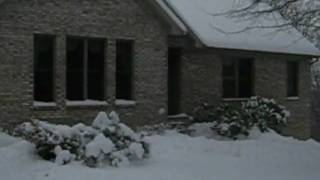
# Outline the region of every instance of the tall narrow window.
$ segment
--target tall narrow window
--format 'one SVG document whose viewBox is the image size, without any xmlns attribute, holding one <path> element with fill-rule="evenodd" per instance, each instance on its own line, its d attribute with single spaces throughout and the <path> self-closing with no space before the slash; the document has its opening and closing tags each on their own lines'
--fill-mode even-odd
<svg viewBox="0 0 320 180">
<path fill-rule="evenodd" d="M 118 40 L 116 44 L 116 95 L 116 99 L 132 100 L 132 79 L 133 49 L 133 41 L 123 40 Z"/>
<path fill-rule="evenodd" d="M 253 70 L 252 64 L 253 64 L 251 59 L 232 59 L 228 60 L 223 61 L 223 97 L 226 98 L 245 98 L 249 97 L 253 95 L 253 73 L 252 68 Z"/>
<path fill-rule="evenodd" d="M 104 98 L 104 54 L 105 56 L 104 50 L 105 46 L 103 40 L 95 40 L 91 39 L 93 40 L 88 40 L 88 52 L 87 71 L 88 99 L 101 100 L 105 99 Z"/>
<path fill-rule="evenodd" d="M 253 85 L 252 81 L 253 79 L 252 60 L 250 59 L 240 59 L 238 62 L 238 96 L 241 97 L 249 97 L 253 95 Z"/>
<path fill-rule="evenodd" d="M 234 60 L 230 60 L 228 61 L 224 61 L 223 68 L 223 96 L 224 98 L 237 97 L 236 88 L 236 61 Z"/>
<path fill-rule="evenodd" d="M 298 97 L 298 93 L 299 75 L 299 63 L 295 61 L 288 61 L 287 64 L 287 96 L 290 97 Z"/>
<path fill-rule="evenodd" d="M 84 94 L 84 54 L 85 56 L 84 49 L 84 42 L 82 39 L 68 38 L 67 41 L 67 83 L 66 81 L 67 87 L 67 99 L 70 100 L 83 100 L 85 99 Z"/>
<path fill-rule="evenodd" d="M 67 38 L 67 99 L 72 101 L 91 100 L 104 100 L 104 47 L 105 41 L 100 39 L 69 38 Z"/>
<path fill-rule="evenodd" d="M 41 35 L 35 35 L 34 38 L 34 99 L 35 101 L 46 102 L 50 102 L 54 101 L 54 77 L 53 79 L 54 73 L 54 51 L 55 41 L 53 36 Z"/>
</svg>

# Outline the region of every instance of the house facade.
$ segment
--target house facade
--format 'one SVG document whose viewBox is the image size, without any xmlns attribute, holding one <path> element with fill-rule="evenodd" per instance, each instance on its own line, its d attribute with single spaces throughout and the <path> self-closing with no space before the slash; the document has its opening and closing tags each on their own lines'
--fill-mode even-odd
<svg viewBox="0 0 320 180">
<path fill-rule="evenodd" d="M 239 102 L 253 95 L 258 95 L 273 98 L 288 108 L 292 114 L 290 125 L 285 133 L 305 139 L 310 136 L 311 101 L 310 84 L 310 59 L 318 55 L 318 51 L 305 41 L 286 51 L 274 51 L 261 48 L 236 48 L 225 46 L 214 46 L 205 42 L 195 30 L 185 14 L 169 1 L 98 0 L 94 1 L 86 0 L 40 0 L 36 1 L 22 0 L 1 0 L 0 5 L 0 121 L 1 127 L 11 127 L 16 124 L 35 118 L 57 123 L 73 124 L 80 122 L 89 123 L 99 111 L 107 111 L 116 110 L 126 123 L 137 126 L 167 121 L 169 116 L 186 112 L 192 114 L 194 108 L 205 103 L 216 105 L 222 102 Z"/>
</svg>

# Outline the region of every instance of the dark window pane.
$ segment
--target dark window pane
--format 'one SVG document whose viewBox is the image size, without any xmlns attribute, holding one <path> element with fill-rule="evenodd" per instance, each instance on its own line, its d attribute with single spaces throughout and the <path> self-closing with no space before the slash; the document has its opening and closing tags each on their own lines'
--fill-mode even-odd
<svg viewBox="0 0 320 180">
<path fill-rule="evenodd" d="M 54 86 L 53 73 L 54 65 L 53 67 L 54 61 L 54 37 L 50 36 L 40 35 L 35 35 L 34 38 L 34 101 L 50 102 L 54 101 Z"/>
<path fill-rule="evenodd" d="M 231 79 L 225 78 L 223 81 L 223 97 L 226 98 L 235 98 L 237 96 L 236 93 L 235 89 L 236 89 L 235 83 L 235 79 Z"/>
<path fill-rule="evenodd" d="M 227 60 L 223 62 L 223 77 L 233 77 L 234 79 L 235 75 L 235 71 L 236 61 L 232 60 Z"/>
<path fill-rule="evenodd" d="M 88 63 L 87 61 L 88 67 L 87 72 L 88 72 L 87 76 L 88 82 L 88 99 L 99 100 L 103 100 L 104 98 L 104 46 L 104 40 L 88 40 Z"/>
<path fill-rule="evenodd" d="M 223 62 L 223 97 L 226 98 L 245 98 L 249 97 L 253 95 L 253 90 L 252 63 L 253 61 L 250 59 L 240 59 L 236 60 L 227 60 Z"/>
<path fill-rule="evenodd" d="M 72 38 L 68 38 L 67 41 L 67 94 L 67 99 L 70 100 L 84 100 L 84 40 Z"/>
<path fill-rule="evenodd" d="M 239 74 L 239 78 L 238 87 L 239 87 L 238 91 L 238 95 L 240 98 L 244 98 L 252 96 L 252 60 L 248 59 L 240 59 L 238 64 L 239 64 L 238 70 Z"/>
<path fill-rule="evenodd" d="M 298 62 L 292 61 L 288 61 L 287 64 L 287 96 L 290 97 L 298 96 L 298 82 L 299 66 Z"/>
<path fill-rule="evenodd" d="M 226 98 L 232 98 L 236 97 L 236 70 L 236 61 L 232 60 L 227 60 L 223 62 L 223 97 Z"/>
<path fill-rule="evenodd" d="M 117 99 L 125 99 L 129 100 L 132 99 L 132 65 L 133 47 L 133 42 L 131 41 L 119 40 L 116 44 L 116 52 L 117 50 L 116 57 L 116 95 Z"/>
</svg>

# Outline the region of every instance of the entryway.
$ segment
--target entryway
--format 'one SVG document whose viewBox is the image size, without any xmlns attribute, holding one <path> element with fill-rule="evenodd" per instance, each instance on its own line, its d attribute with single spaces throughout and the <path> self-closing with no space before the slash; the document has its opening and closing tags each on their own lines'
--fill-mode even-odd
<svg viewBox="0 0 320 180">
<path fill-rule="evenodd" d="M 169 48 L 168 51 L 168 115 L 176 115 L 180 113 L 181 113 L 180 105 L 181 91 L 180 93 L 181 83 L 181 49 L 179 48 Z"/>
</svg>

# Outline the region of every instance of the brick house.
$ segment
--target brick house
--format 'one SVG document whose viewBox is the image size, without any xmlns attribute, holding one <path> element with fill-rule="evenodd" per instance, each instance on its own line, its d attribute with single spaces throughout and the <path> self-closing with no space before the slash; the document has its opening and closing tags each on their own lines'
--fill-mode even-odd
<svg viewBox="0 0 320 180">
<path fill-rule="evenodd" d="M 232 36 L 217 32 L 214 28 L 208 29 L 210 22 L 199 14 L 199 9 L 193 5 L 191 0 L 68 0 L 0 0 L 0 124 L 4 127 L 10 127 L 14 124 L 34 118 L 44 119 L 57 123 L 89 122 L 98 112 L 116 110 L 128 124 L 137 125 L 166 121 L 169 114 L 192 113 L 193 109 L 203 103 L 218 104 L 224 101 L 237 102 L 254 95 L 259 95 L 275 99 L 288 107 L 292 114 L 292 120 L 286 133 L 302 138 L 310 137 L 310 59 L 319 55 L 319 51 L 303 38 L 296 41 L 291 37 L 300 36 L 298 32 L 291 33 L 281 32 L 276 36 L 277 42 L 260 34 L 249 33 L 250 38 L 236 34 Z M 291 40 L 295 42 L 289 46 L 282 44 Z"/>
</svg>

